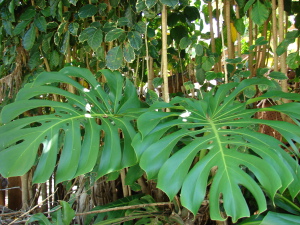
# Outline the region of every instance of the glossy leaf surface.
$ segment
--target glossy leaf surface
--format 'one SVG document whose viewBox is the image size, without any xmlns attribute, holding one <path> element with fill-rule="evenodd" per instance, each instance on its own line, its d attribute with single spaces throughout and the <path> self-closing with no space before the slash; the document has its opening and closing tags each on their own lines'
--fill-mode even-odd
<svg viewBox="0 0 300 225">
<path fill-rule="evenodd" d="M 98 177 L 117 170 L 136 164 L 136 157 L 130 141 L 136 133 L 131 121 L 135 116 L 128 117 L 123 114 L 127 109 L 139 107 L 139 101 L 133 84 L 128 80 L 123 78 L 119 72 L 112 72 L 108 70 L 101 70 L 107 81 L 105 91 L 88 70 L 74 67 L 66 67 L 59 72 L 41 73 L 34 82 L 26 85 L 19 93 L 15 102 L 3 108 L 1 116 L 1 121 L 4 125 L 0 127 L 0 173 L 4 176 L 19 176 L 25 173 L 37 162 L 37 167 L 33 178 L 34 182 L 45 182 L 56 168 L 56 183 L 68 180 L 92 170 L 96 171 Z M 47 114 L 30 117 L 18 118 L 23 112 L 40 107 L 51 111 Z M 77 95 L 66 91 L 54 86 L 48 85 L 57 82 L 72 85 L 76 91 Z M 39 99 L 39 96 L 49 94 L 49 93 L 57 95 L 66 100 L 59 102 Z M 87 82 L 88 87 L 83 86 L 70 77 L 83 79 Z M 103 137 L 100 145 L 100 131 Z M 121 140 L 120 135 L 125 138 Z M 95 168 L 96 162 L 98 166 Z"/>
<path fill-rule="evenodd" d="M 171 200 L 180 191 L 182 205 L 196 214 L 208 191 L 210 206 L 210 215 L 213 220 L 225 220 L 221 215 L 220 207 L 224 207 L 225 213 L 235 221 L 242 217 L 249 217 L 250 212 L 242 190 L 247 189 L 253 196 L 257 203 L 259 212 L 263 212 L 267 206 L 264 192 L 272 199 L 278 190 L 283 192 L 287 187 L 294 198 L 298 194 L 300 185 L 299 167 L 296 161 L 279 146 L 286 146 L 273 137 L 259 133 L 255 129 L 255 125 L 265 124 L 279 131 L 289 143 L 299 142 L 300 130 L 299 126 L 285 122 L 254 119 L 253 115 L 260 109 L 246 109 L 247 103 L 242 103 L 236 100 L 239 93 L 249 86 L 258 84 L 273 85 L 273 83 L 265 79 L 244 80 L 241 84 L 231 83 L 220 86 L 217 91 L 213 90 L 203 95 L 203 99 L 198 100 L 182 98 L 174 98 L 170 104 L 160 103 L 152 105 L 153 110 L 140 116 L 138 120 L 138 128 L 140 132 L 133 140 L 133 144 L 140 162 L 141 168 L 146 172 L 149 179 L 158 179 L 158 187 L 164 191 Z M 275 106 L 267 110 L 283 112 L 299 120 L 300 115 L 294 113 L 295 106 L 300 107 L 296 101 L 293 105 Z M 175 108 L 176 112 L 158 112 L 154 110 L 166 107 Z M 286 94 L 290 97 L 299 101 L 299 96 Z M 271 97 L 269 93 L 261 98 Z M 212 184 L 208 190 L 208 183 Z M 293 133 L 287 132 L 293 129 Z M 175 150 L 175 146 L 181 146 Z M 201 157 L 197 163 L 197 157 Z"/>
</svg>

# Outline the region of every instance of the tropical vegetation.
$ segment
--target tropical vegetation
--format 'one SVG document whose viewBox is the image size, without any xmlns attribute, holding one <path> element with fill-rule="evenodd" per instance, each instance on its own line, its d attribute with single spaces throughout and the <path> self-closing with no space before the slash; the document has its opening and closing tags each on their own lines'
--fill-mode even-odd
<svg viewBox="0 0 300 225">
<path fill-rule="evenodd" d="M 300 222 L 299 193 L 300 189 L 299 158 L 300 133 L 299 92 L 300 65 L 299 58 L 300 1 L 220 0 L 205 1 L 169 0 L 106 0 L 102 1 L 64 0 L 33 0 L 29 1 L 1 0 L 1 21 L 0 31 L 2 59 L 0 67 L 0 174 L 5 178 L 20 177 L 22 188 L 22 213 L 15 221 L 26 217 L 27 223 L 50 224 L 296 224 Z"/>
</svg>

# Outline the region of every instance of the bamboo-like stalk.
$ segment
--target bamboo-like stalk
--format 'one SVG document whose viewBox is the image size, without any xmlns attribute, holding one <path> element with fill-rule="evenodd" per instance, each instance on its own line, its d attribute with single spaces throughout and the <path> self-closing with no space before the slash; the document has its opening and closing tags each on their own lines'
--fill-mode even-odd
<svg viewBox="0 0 300 225">
<path fill-rule="evenodd" d="M 27 210 L 29 205 L 29 191 L 28 186 L 29 188 L 28 177 L 28 173 L 26 173 L 22 176 L 21 177 L 21 181 L 22 197 L 22 208 L 23 210 Z"/>
<path fill-rule="evenodd" d="M 41 189 L 42 195 L 41 193 L 42 197 L 42 201 L 45 202 L 42 206 L 42 211 L 44 212 L 48 211 L 48 203 L 47 199 L 48 201 L 47 194 L 47 187 L 46 183 L 42 183 L 41 185 Z"/>
<path fill-rule="evenodd" d="M 154 77 L 153 70 L 153 58 L 150 56 L 149 55 L 148 41 L 147 36 L 147 27 L 146 25 L 145 39 L 146 55 L 146 62 L 147 70 L 147 74 L 148 82 L 147 80 L 148 86 L 148 90 L 154 90 L 153 81 Z"/>
<path fill-rule="evenodd" d="M 122 186 L 123 196 L 125 197 L 129 196 L 129 190 L 127 185 L 125 185 L 125 178 L 126 176 L 125 169 L 121 169 L 123 170 L 120 170 L 121 182 Z"/>
<path fill-rule="evenodd" d="M 233 60 L 234 56 L 233 42 L 232 39 L 231 34 L 230 17 L 230 0 L 225 0 L 225 21 L 227 32 L 227 40 L 228 54 L 228 58 Z"/>
<path fill-rule="evenodd" d="M 154 78 L 153 63 L 153 59 L 150 55 L 149 57 L 149 64 L 148 79 L 148 90 L 154 90 L 153 80 Z"/>
<path fill-rule="evenodd" d="M 162 29 L 162 56 L 161 63 L 162 65 L 161 70 L 161 74 L 163 78 L 163 95 L 162 95 L 165 102 L 169 102 L 169 99 L 168 76 L 167 51 L 167 14 L 166 5 L 163 4 L 162 9 L 161 23 Z"/>
<path fill-rule="evenodd" d="M 279 18 L 278 16 L 279 34 L 279 42 L 282 42 L 284 39 L 284 34 L 285 30 L 284 23 L 284 1 L 282 0 L 278 0 L 278 12 Z M 280 70 L 282 73 L 287 74 L 286 56 L 286 54 L 282 54 L 280 57 Z M 281 83 L 281 87 L 284 92 L 287 92 L 288 90 L 287 80 L 282 80 Z M 285 99 L 282 100 L 285 101 Z"/>
<path fill-rule="evenodd" d="M 54 199 L 53 196 L 52 195 L 53 191 L 52 192 L 53 185 L 53 181 L 52 174 L 50 178 L 49 177 L 48 188 L 48 195 L 51 196 L 52 196 L 50 199 L 49 197 L 49 208 L 52 208 L 53 207 L 53 203 Z"/>
<path fill-rule="evenodd" d="M 256 74 L 256 73 L 258 66 L 259 62 L 259 58 L 260 50 L 261 46 L 255 46 L 254 55 L 256 62 L 253 66 L 254 73 Z M 257 24 L 255 24 L 254 27 L 254 34 L 253 41 L 257 39 L 258 37 L 258 28 L 259 28 Z"/>
<path fill-rule="evenodd" d="M 258 55 L 259 56 L 258 59 L 257 63 L 258 65 L 257 69 L 258 68 L 263 68 L 267 65 L 265 65 L 266 59 L 267 45 L 263 45 L 262 47 L 261 45 L 260 51 Z M 265 21 L 263 29 L 262 36 L 264 36 L 266 40 L 268 40 L 267 35 L 268 26 L 270 18 L 270 17 Z"/>
<path fill-rule="evenodd" d="M 240 57 L 241 57 L 241 36 L 239 32 L 237 32 L 237 56 Z M 240 15 L 239 11 L 240 9 L 237 3 L 236 6 L 236 18 L 239 19 L 240 19 Z"/>
<path fill-rule="evenodd" d="M 253 22 L 251 16 L 250 16 L 252 12 L 252 5 L 249 9 L 249 46 L 253 45 Z M 249 56 L 248 63 L 249 69 L 251 76 L 250 74 L 250 78 L 254 76 L 253 63 L 253 52 L 249 52 Z"/>
<path fill-rule="evenodd" d="M 219 38 L 221 37 L 220 26 L 220 20 L 219 5 L 219 0 L 216 0 L 216 17 L 217 33 L 217 37 Z M 217 72 L 222 72 L 222 56 L 220 56 L 217 63 Z M 223 46 L 225 45 L 223 44 L 222 44 Z"/>
<path fill-rule="evenodd" d="M 226 54 L 224 49 L 225 49 L 224 33 L 223 31 L 219 34 L 221 34 L 222 46 L 223 51 L 222 54 L 221 61 L 222 63 L 221 62 L 221 66 L 222 68 L 222 64 L 223 62 L 224 68 L 224 75 L 225 73 L 224 82 L 227 83 L 228 83 L 228 78 L 227 67 L 225 66 L 226 64 Z M 221 12 L 221 16 L 220 14 L 221 19 L 225 19 L 224 18 L 222 11 Z"/>
<path fill-rule="evenodd" d="M 209 1 L 208 3 L 209 19 L 210 31 L 211 47 L 212 53 L 216 53 L 216 47 L 214 35 L 213 22 L 212 5 L 211 1 L 210 3 Z M 218 68 L 217 67 L 218 63 L 215 63 L 214 68 L 214 72 L 218 72 Z"/>
<path fill-rule="evenodd" d="M 216 0 L 216 17 L 217 31 L 217 37 L 220 37 L 220 20 L 219 5 L 219 0 Z"/>
<path fill-rule="evenodd" d="M 277 44 L 278 46 L 277 36 L 278 38 L 277 29 L 277 22 L 276 11 L 277 5 L 276 0 L 272 0 L 272 26 L 273 44 L 273 54 L 274 60 L 273 62 L 274 66 L 274 71 L 278 71 L 278 57 L 276 52 Z"/>
</svg>

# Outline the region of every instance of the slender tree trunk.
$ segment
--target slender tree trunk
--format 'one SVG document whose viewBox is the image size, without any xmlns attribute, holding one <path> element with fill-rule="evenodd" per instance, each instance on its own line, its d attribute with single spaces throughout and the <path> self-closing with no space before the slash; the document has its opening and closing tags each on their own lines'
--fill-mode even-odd
<svg viewBox="0 0 300 225">
<path fill-rule="evenodd" d="M 42 183 L 41 186 L 42 196 L 42 200 L 44 203 L 42 206 L 42 210 L 43 212 L 47 212 L 48 210 L 48 200 L 46 200 L 48 196 L 47 191 L 47 183 Z"/>
<path fill-rule="evenodd" d="M 221 37 L 220 26 L 220 19 L 219 4 L 219 0 L 216 0 L 216 17 L 217 33 L 217 37 L 219 38 Z M 220 56 L 217 63 L 217 67 L 218 71 L 216 72 L 222 72 L 222 57 L 220 54 Z M 223 43 L 222 45 L 224 46 Z"/>
<path fill-rule="evenodd" d="M 216 47 L 214 35 L 213 22 L 212 6 L 211 2 L 208 2 L 209 19 L 210 27 L 210 33 L 211 43 L 211 47 L 212 53 L 216 53 Z M 216 62 L 214 66 L 214 72 L 219 72 L 218 67 L 218 62 Z"/>
<path fill-rule="evenodd" d="M 225 0 L 225 22 L 227 30 L 227 41 L 228 53 L 228 57 L 229 59 L 233 59 L 234 57 L 234 52 L 233 43 L 231 35 L 231 31 L 230 18 L 230 0 Z"/>
<path fill-rule="evenodd" d="M 27 210 L 29 205 L 29 188 L 28 177 L 28 173 L 27 173 L 22 176 L 21 177 L 22 193 L 22 206 L 23 210 Z"/>
<path fill-rule="evenodd" d="M 21 177 L 9 177 L 8 180 L 8 188 L 13 188 L 8 190 L 8 208 L 12 209 L 13 210 L 20 210 L 22 207 L 22 194 L 21 187 L 22 189 L 21 181 Z"/>
<path fill-rule="evenodd" d="M 217 31 L 217 37 L 220 37 L 220 20 L 219 5 L 219 0 L 216 0 L 216 17 Z"/>
<path fill-rule="evenodd" d="M 162 26 L 162 57 L 161 61 L 162 60 L 161 64 L 162 64 L 161 72 L 163 79 L 163 98 L 165 102 L 169 102 L 169 98 L 168 77 L 168 71 L 167 52 L 167 14 L 166 5 L 163 5 L 162 8 L 162 16 L 161 20 Z"/>
<path fill-rule="evenodd" d="M 277 23 L 276 10 L 277 6 L 276 2 L 277 2 L 276 0 L 272 0 L 272 28 L 273 42 L 273 46 L 274 62 L 274 71 L 278 71 L 278 57 L 276 52 L 277 44 L 278 46 L 277 36 L 278 38 L 277 29 Z"/>
<path fill-rule="evenodd" d="M 250 16 L 252 12 L 252 5 L 249 9 L 249 46 L 253 45 L 253 22 L 251 16 Z M 254 76 L 253 59 L 253 52 L 250 52 L 249 55 L 248 63 L 249 67 L 249 70 L 251 74 L 250 77 L 253 77 Z"/>
<path fill-rule="evenodd" d="M 259 56 L 257 60 L 258 62 L 258 67 L 256 68 L 263 68 L 267 65 L 265 65 L 266 59 L 267 45 L 264 45 L 259 48 L 260 51 L 258 55 Z M 262 36 L 264 36 L 267 41 L 268 39 L 267 34 L 268 26 L 270 18 L 270 17 L 265 21 L 263 29 Z"/>
<path fill-rule="evenodd" d="M 279 31 L 279 42 L 282 42 L 284 39 L 284 34 L 285 30 L 284 23 L 284 1 L 282 0 L 278 0 L 278 13 L 279 19 L 278 17 Z M 286 56 L 286 55 L 284 52 L 280 57 L 280 71 L 285 74 L 287 74 Z M 282 80 L 281 83 L 282 90 L 285 92 L 289 91 L 288 90 L 287 80 Z"/>
<path fill-rule="evenodd" d="M 149 58 L 149 64 L 148 79 L 148 89 L 150 90 L 154 90 L 153 80 L 154 78 L 153 63 L 153 59 L 150 55 Z"/>
<path fill-rule="evenodd" d="M 237 32 L 237 56 L 240 57 L 241 57 L 241 36 L 239 32 Z M 240 9 L 237 3 L 236 6 L 236 18 L 239 19 L 240 19 L 240 15 L 239 11 Z"/>
<path fill-rule="evenodd" d="M 222 65 L 223 65 L 225 77 L 224 79 L 225 83 L 228 83 L 228 78 L 227 67 L 224 65 L 226 65 L 226 61 L 225 61 L 227 56 L 226 54 L 225 47 L 225 43 L 224 32 L 223 31 L 224 27 L 222 27 L 222 32 L 220 33 L 221 35 L 222 45 L 223 53 L 222 51 L 221 63 L 221 67 L 222 69 Z M 221 10 L 221 19 L 224 20 L 224 16 Z M 224 8 L 224 5 L 223 6 Z"/>
<path fill-rule="evenodd" d="M 0 191 L 0 206 L 5 206 L 5 202 L 6 192 L 5 190 L 7 187 L 8 182 L 6 178 L 2 177 L 0 173 L 0 189 L 3 189 L 1 190 Z"/>
</svg>

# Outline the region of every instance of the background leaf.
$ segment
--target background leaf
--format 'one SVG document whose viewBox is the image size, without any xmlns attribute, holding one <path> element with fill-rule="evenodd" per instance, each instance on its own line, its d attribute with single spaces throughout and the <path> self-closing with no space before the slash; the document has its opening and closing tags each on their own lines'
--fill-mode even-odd
<svg viewBox="0 0 300 225">
<path fill-rule="evenodd" d="M 164 4 L 173 8 L 180 2 L 177 0 L 160 0 L 162 4 Z"/>
<path fill-rule="evenodd" d="M 86 18 L 94 16 L 97 12 L 97 7 L 93 5 L 89 4 L 88 4 L 86 5 L 85 5 L 81 8 L 80 8 L 78 13 L 79 17 L 84 18 Z"/>
<path fill-rule="evenodd" d="M 261 25 L 266 21 L 269 16 L 270 12 L 269 11 L 265 5 L 259 1 L 255 1 L 257 2 L 253 5 L 252 13 L 251 17 L 252 17 L 253 22 L 257 24 L 257 25 Z"/>
<path fill-rule="evenodd" d="M 238 19 L 237 18 L 234 22 L 234 25 L 236 29 L 239 34 L 243 35 L 245 31 L 245 25 L 242 18 Z"/>
<path fill-rule="evenodd" d="M 198 8 L 197 8 L 194 6 L 186 6 L 184 9 L 184 14 L 185 16 L 190 22 L 196 20 L 196 19 L 200 19 L 200 14 Z"/>
<path fill-rule="evenodd" d="M 30 50 L 33 46 L 35 41 L 35 28 L 32 24 L 25 34 L 23 38 L 23 45 L 26 50 Z"/>
<path fill-rule="evenodd" d="M 142 39 L 140 33 L 136 31 L 132 31 L 128 32 L 128 39 L 130 44 L 133 48 L 138 50 L 139 49 L 141 48 L 142 44 Z"/>
<path fill-rule="evenodd" d="M 287 79 L 287 77 L 284 73 L 275 71 L 274 71 L 270 73 L 269 76 L 270 77 L 275 79 L 282 80 Z"/>
<path fill-rule="evenodd" d="M 95 29 L 93 33 L 92 32 L 90 36 L 89 36 L 87 41 L 90 47 L 95 51 L 99 48 L 103 40 L 103 36 L 102 31 L 101 29 Z"/>
<path fill-rule="evenodd" d="M 95 33 L 97 29 L 94 27 L 89 27 L 85 29 L 80 33 L 79 38 L 79 42 L 83 42 L 87 40 Z"/>
<path fill-rule="evenodd" d="M 128 43 L 126 43 L 123 48 L 124 56 L 125 60 L 130 63 L 135 59 L 135 55 L 133 47 Z"/>
<path fill-rule="evenodd" d="M 46 20 L 44 16 L 39 16 L 35 18 L 34 21 L 35 26 L 42 32 L 46 32 L 47 30 L 47 24 Z"/>
<path fill-rule="evenodd" d="M 179 44 L 181 49 L 185 49 L 192 43 L 191 39 L 187 37 L 183 37 L 180 41 L 180 43 Z"/>
<path fill-rule="evenodd" d="M 112 48 L 107 54 L 106 59 L 106 63 L 107 67 L 113 70 L 118 69 L 122 66 L 123 60 L 123 52 L 121 47 L 119 46 Z"/>
<path fill-rule="evenodd" d="M 107 33 L 105 37 L 105 41 L 108 42 L 113 41 L 117 39 L 123 34 L 126 32 L 122 29 L 120 28 L 116 28 L 112 30 Z"/>
</svg>

